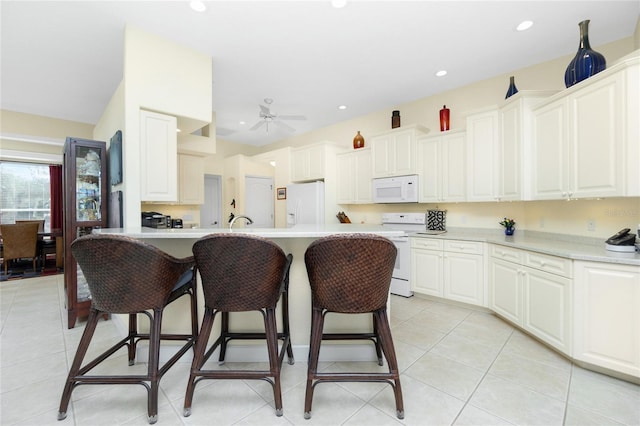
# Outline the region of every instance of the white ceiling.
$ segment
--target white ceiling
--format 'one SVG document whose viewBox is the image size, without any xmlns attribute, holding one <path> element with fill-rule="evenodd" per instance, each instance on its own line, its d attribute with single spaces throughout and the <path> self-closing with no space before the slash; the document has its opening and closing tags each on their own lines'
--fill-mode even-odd
<svg viewBox="0 0 640 426">
<path fill-rule="evenodd" d="M 578 46 L 578 22 L 590 18 L 590 40 L 593 48 L 632 35 L 640 13 L 640 1 L 348 1 L 345 8 L 333 8 L 329 1 L 208 1 L 206 13 L 192 12 L 186 1 L 1 1 L 1 78 L 0 107 L 4 109 L 95 124 L 122 78 L 124 26 L 130 24 L 213 57 L 213 108 L 216 113 L 219 137 L 236 142 L 263 145 L 292 135 L 274 126 L 253 131 L 248 129 L 259 120 L 259 106 L 265 98 L 274 98 L 273 109 L 283 115 L 305 115 L 308 120 L 285 122 L 297 129 L 297 134 L 398 105 L 575 52 Z M 514 29 L 524 19 L 534 20 L 534 27 L 523 33 Z M 433 74 L 440 69 L 448 69 L 448 75 L 439 79 Z M 343 104 L 349 107 L 342 111 L 336 107 Z"/>
</svg>

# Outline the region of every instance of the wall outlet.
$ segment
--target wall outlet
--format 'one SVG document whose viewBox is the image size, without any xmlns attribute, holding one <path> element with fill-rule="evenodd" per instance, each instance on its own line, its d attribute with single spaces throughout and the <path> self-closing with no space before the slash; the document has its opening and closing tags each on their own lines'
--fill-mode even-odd
<svg viewBox="0 0 640 426">
<path fill-rule="evenodd" d="M 588 222 L 588 231 L 592 232 L 596 231 L 596 221 L 593 219 L 589 219 Z"/>
</svg>

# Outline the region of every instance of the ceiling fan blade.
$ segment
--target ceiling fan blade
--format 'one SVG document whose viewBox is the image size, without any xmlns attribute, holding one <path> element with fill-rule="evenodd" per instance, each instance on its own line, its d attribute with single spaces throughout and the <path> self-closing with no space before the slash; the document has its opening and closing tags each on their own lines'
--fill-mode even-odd
<svg viewBox="0 0 640 426">
<path fill-rule="evenodd" d="M 290 132 L 294 132 L 297 130 L 283 122 L 276 120 L 272 122 L 279 127 L 280 127 Z"/>
<path fill-rule="evenodd" d="M 290 120 L 306 120 L 306 117 L 301 115 L 279 115 L 278 117 L 279 119 Z"/>
<path fill-rule="evenodd" d="M 253 126 L 248 130 L 254 131 L 252 130 L 256 130 L 267 123 L 263 120 L 258 122 Z"/>
<path fill-rule="evenodd" d="M 261 114 L 268 115 L 270 115 L 270 108 L 262 105 L 259 105 L 259 106 L 261 110 Z"/>
</svg>

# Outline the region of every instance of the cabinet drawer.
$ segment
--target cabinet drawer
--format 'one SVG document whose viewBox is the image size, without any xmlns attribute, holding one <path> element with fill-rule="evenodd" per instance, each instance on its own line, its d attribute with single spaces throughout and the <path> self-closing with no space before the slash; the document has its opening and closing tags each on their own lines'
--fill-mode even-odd
<svg viewBox="0 0 640 426">
<path fill-rule="evenodd" d="M 535 269 L 538 269 L 558 275 L 570 278 L 572 277 L 572 261 L 569 259 L 532 252 L 526 252 L 524 262 L 525 265 Z"/>
<path fill-rule="evenodd" d="M 443 241 L 439 239 L 426 238 L 418 237 L 411 237 L 411 248 L 425 249 L 432 250 L 442 250 L 443 246 Z"/>
<path fill-rule="evenodd" d="M 492 257 L 515 263 L 522 263 L 524 258 L 523 252 L 519 250 L 498 245 L 490 245 L 490 254 Z"/>
<path fill-rule="evenodd" d="M 444 240 L 444 250 L 448 252 L 452 252 L 474 254 L 483 254 L 483 243 L 479 242 L 450 240 Z"/>
</svg>

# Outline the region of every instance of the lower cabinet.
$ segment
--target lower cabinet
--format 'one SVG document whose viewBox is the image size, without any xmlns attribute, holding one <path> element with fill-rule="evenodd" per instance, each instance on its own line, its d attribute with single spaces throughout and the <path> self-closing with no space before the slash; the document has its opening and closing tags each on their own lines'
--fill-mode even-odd
<svg viewBox="0 0 640 426">
<path fill-rule="evenodd" d="M 411 276 L 412 290 L 416 292 L 480 306 L 486 306 L 484 275 L 484 244 L 479 242 L 435 239 L 415 237 L 412 240 L 411 258 L 412 272 Z"/>
<path fill-rule="evenodd" d="M 573 358 L 579 360 L 634 376 L 640 378 L 640 269 L 636 266 L 580 261 L 576 261 L 575 265 L 574 306 Z"/>
<path fill-rule="evenodd" d="M 490 295 L 489 308 L 514 324 L 519 326 L 565 354 L 571 354 L 572 290 L 572 260 L 494 245 L 493 244 L 490 249 L 489 271 Z"/>
</svg>

